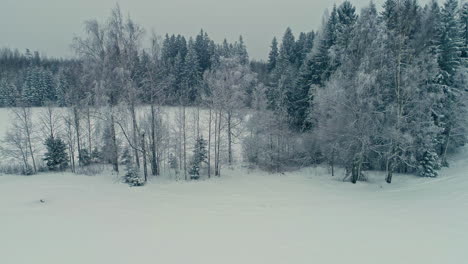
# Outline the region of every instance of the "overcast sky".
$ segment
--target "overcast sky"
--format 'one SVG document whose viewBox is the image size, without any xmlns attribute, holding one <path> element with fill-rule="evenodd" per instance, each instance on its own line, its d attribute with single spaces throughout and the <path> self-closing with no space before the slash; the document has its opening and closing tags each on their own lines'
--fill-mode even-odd
<svg viewBox="0 0 468 264">
<path fill-rule="evenodd" d="M 130 14 L 134 21 L 142 25 L 149 32 L 152 28 L 160 35 L 171 33 L 193 36 L 197 34 L 201 28 L 205 29 L 211 37 L 218 42 L 226 38 L 231 41 L 236 40 L 239 35 L 243 35 L 251 58 L 266 59 L 272 36 L 281 37 L 286 27 L 290 26 L 295 34 L 302 31 L 308 31 L 319 28 L 325 9 L 330 9 L 334 2 L 339 4 L 343 0 L 191 0 L 72 0 L 0 0 L 0 47 L 18 48 L 21 52 L 27 48 L 38 51 L 49 56 L 73 56 L 70 46 L 73 37 L 83 33 L 83 21 L 96 18 L 101 21 L 108 17 L 111 9 L 118 1 L 124 14 Z M 359 9 L 368 4 L 371 0 L 354 0 L 353 2 Z M 379 7 L 384 0 L 373 0 Z"/>
</svg>

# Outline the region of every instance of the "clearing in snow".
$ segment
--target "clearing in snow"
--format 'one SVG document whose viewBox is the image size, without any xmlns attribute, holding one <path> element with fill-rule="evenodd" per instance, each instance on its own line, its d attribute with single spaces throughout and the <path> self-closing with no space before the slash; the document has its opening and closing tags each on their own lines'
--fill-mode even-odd
<svg viewBox="0 0 468 264">
<path fill-rule="evenodd" d="M 16 264 L 21 263 L 87 263 L 237 263 L 461 263 L 467 258 L 468 232 L 468 160 L 465 154 L 460 154 L 451 167 L 442 171 L 440 178 L 430 179 L 407 175 L 396 175 L 392 185 L 384 184 L 383 174 L 373 173 L 368 182 L 355 185 L 341 182 L 339 177 L 331 178 L 325 168 L 311 168 L 283 175 L 251 171 L 243 168 L 227 169 L 221 178 L 189 182 L 177 182 L 153 177 L 146 187 L 133 187 L 120 183 L 115 175 L 86 176 L 60 173 L 29 176 L 0 176 L 0 263 Z"/>
</svg>

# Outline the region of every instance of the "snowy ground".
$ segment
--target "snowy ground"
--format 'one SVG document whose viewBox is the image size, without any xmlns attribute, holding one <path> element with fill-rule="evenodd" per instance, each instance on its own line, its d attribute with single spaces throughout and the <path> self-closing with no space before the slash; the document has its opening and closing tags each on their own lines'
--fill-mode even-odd
<svg viewBox="0 0 468 264">
<path fill-rule="evenodd" d="M 466 263 L 468 256 L 468 154 L 463 154 L 453 161 L 451 168 L 445 169 L 438 179 L 425 179 L 413 176 L 396 175 L 392 185 L 383 184 L 383 175 L 373 174 L 369 182 L 354 184 L 340 182 L 338 177 L 332 178 L 321 167 L 283 175 L 249 171 L 245 169 L 225 170 L 222 178 L 196 182 L 180 182 L 152 179 L 149 185 L 139 188 L 121 184 L 114 175 L 87 176 L 67 174 L 41 174 L 33 176 L 0 176 L 0 263 L 10 264 L 75 263 L 84 264 L 101 263 L 237 263 L 308 263 Z"/>
</svg>

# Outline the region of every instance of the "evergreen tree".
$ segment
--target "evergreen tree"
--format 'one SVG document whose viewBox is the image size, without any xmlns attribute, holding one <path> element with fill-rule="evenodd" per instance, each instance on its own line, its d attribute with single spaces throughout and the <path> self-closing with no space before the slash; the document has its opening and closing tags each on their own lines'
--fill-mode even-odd
<svg viewBox="0 0 468 264">
<path fill-rule="evenodd" d="M 214 55 L 215 47 L 213 42 L 209 38 L 207 33 L 202 30 L 201 30 L 199 34 L 196 37 L 194 45 L 194 48 L 197 54 L 197 57 L 199 61 L 200 71 L 204 72 L 208 69 L 210 69 L 212 62 L 212 58 Z"/>
<path fill-rule="evenodd" d="M 296 48 L 296 57 L 297 55 L 296 64 L 298 69 L 303 64 L 306 57 L 308 53 L 312 50 L 314 38 L 315 36 L 314 32 L 311 32 L 307 33 L 301 32 L 298 39 L 295 44 Z"/>
<path fill-rule="evenodd" d="M 295 122 L 294 122 L 296 129 L 310 129 L 312 117 L 311 119 L 309 116 L 313 102 L 315 91 L 317 87 L 323 87 L 325 83 L 329 78 L 332 73 L 330 51 L 331 47 L 336 43 L 336 29 L 338 20 L 337 10 L 335 6 L 328 20 L 323 26 L 321 33 L 315 38 L 315 45 L 311 51 L 306 57 L 298 72 L 298 76 L 296 80 L 296 92 L 294 98 L 295 105 L 292 107 L 295 109 L 293 114 Z"/>
<path fill-rule="evenodd" d="M 40 106 L 42 102 L 41 103 L 40 89 L 39 91 L 40 83 L 40 79 L 39 70 L 36 68 L 28 68 L 25 79 L 23 83 L 22 90 L 22 101 L 26 104 L 30 106 Z"/>
<path fill-rule="evenodd" d="M 58 74 L 57 75 L 55 85 L 55 90 L 57 105 L 61 107 L 63 107 L 69 105 L 68 98 L 67 94 L 68 94 L 70 88 L 69 85 L 67 78 L 63 70 L 60 70 Z"/>
<path fill-rule="evenodd" d="M 197 101 L 200 97 L 201 74 L 199 67 L 199 62 L 195 48 L 194 47 L 194 43 L 190 39 L 189 44 L 188 52 L 184 63 L 183 76 L 183 86 L 186 90 L 187 97 L 188 101 L 193 103 Z"/>
<path fill-rule="evenodd" d="M 461 37 L 461 29 L 458 18 L 458 0 L 447 0 L 444 5 L 441 15 L 442 27 L 439 45 L 440 52 L 439 59 L 439 65 L 441 69 L 441 80 L 446 85 L 452 85 L 455 73 L 460 65 L 460 59 L 463 43 Z"/>
<path fill-rule="evenodd" d="M 462 36 L 464 44 L 463 43 L 462 57 L 464 58 L 465 62 L 465 67 L 468 67 L 468 2 L 465 2 L 462 7 L 460 11 L 461 24 L 462 28 Z"/>
<path fill-rule="evenodd" d="M 337 38 L 337 29 L 339 21 L 337 8 L 335 4 L 326 24 L 325 29 L 324 38 L 325 44 L 327 47 L 331 47 L 336 44 Z"/>
<path fill-rule="evenodd" d="M 398 11 L 399 13 L 398 7 L 399 9 L 398 5 L 400 0 L 386 0 L 383 6 L 384 11 L 382 13 L 382 17 L 386 24 L 389 30 L 390 29 L 391 30 L 396 28 L 399 22 Z"/>
<path fill-rule="evenodd" d="M 295 38 L 293 34 L 291 29 L 288 27 L 285 32 L 283 37 L 279 52 L 279 56 L 278 63 L 284 65 L 278 65 L 278 67 L 285 67 L 286 64 L 294 64 L 296 61 L 297 55 L 295 45 Z"/>
<path fill-rule="evenodd" d="M 40 81 L 41 105 L 42 105 L 47 102 L 54 102 L 57 100 L 56 91 L 54 83 L 53 76 L 52 72 L 48 70 L 43 70 L 41 73 Z"/>
<path fill-rule="evenodd" d="M 292 94 L 292 89 L 294 89 L 293 83 L 282 83 L 286 85 L 282 85 L 279 81 L 287 79 L 291 82 L 294 78 L 295 70 L 295 63 L 297 58 L 296 49 L 296 45 L 294 36 L 291 29 L 288 27 L 285 32 L 282 41 L 279 52 L 278 57 L 276 61 L 276 66 L 272 74 L 272 82 L 267 93 L 269 107 L 274 110 L 277 110 L 283 107 L 287 108 L 290 102 L 282 95 Z"/>
<path fill-rule="evenodd" d="M 145 183 L 144 179 L 142 179 L 139 175 L 139 171 L 137 167 L 133 164 L 134 159 L 132 156 L 132 151 L 128 148 L 126 148 L 123 153 L 122 156 L 123 163 L 125 166 L 125 174 L 123 177 L 123 181 L 133 187 L 138 186 L 143 186 Z"/>
<path fill-rule="evenodd" d="M 421 40 L 415 44 L 420 47 L 421 46 L 428 50 L 432 56 L 437 57 L 439 52 L 439 46 L 441 31 L 441 13 L 440 8 L 436 0 L 432 0 L 432 2 L 424 8 L 421 25 L 420 36 Z"/>
<path fill-rule="evenodd" d="M 441 30 L 440 34 L 438 63 L 440 68 L 440 74 L 438 79 L 443 88 L 443 95 L 436 113 L 436 119 L 437 125 L 443 129 L 442 133 L 439 136 L 439 150 L 438 152 L 442 159 L 442 165 L 447 166 L 446 157 L 447 151 L 451 145 L 458 146 L 464 144 L 466 139 L 463 139 L 458 142 L 454 141 L 453 135 L 461 120 L 461 109 L 463 109 L 463 87 L 459 87 L 456 83 L 457 76 L 461 65 L 461 61 L 462 47 L 463 43 L 461 37 L 461 29 L 458 17 L 458 1 L 454 0 L 447 0 L 444 5 L 441 12 Z"/>
<path fill-rule="evenodd" d="M 47 150 L 45 154 L 44 161 L 46 161 L 47 166 L 49 170 L 54 171 L 60 171 L 66 169 L 68 166 L 68 162 L 69 160 L 68 155 L 66 152 L 67 147 L 64 141 L 59 138 L 48 137 L 45 143 Z"/>
<path fill-rule="evenodd" d="M 11 107 L 16 106 L 16 102 L 18 93 L 16 88 L 14 84 L 9 82 L 5 79 L 0 79 L 0 107 Z"/>
<path fill-rule="evenodd" d="M 196 140 L 196 142 L 194 148 L 191 167 L 190 172 L 190 178 L 193 179 L 199 179 L 200 175 L 200 169 L 201 165 L 207 161 L 207 148 L 206 150 L 207 143 L 205 139 L 204 141 L 203 137 L 201 137 Z"/>
<path fill-rule="evenodd" d="M 172 85 L 171 85 L 173 90 L 169 92 L 169 97 L 174 99 L 175 100 L 179 99 L 179 101 L 183 99 L 184 100 L 186 100 L 187 94 L 186 87 L 184 83 L 185 80 L 184 75 L 184 65 L 185 67 L 184 59 L 181 54 L 182 53 L 178 53 L 174 60 L 174 62 L 171 73 L 174 77 Z"/>
<path fill-rule="evenodd" d="M 336 42 L 332 49 L 332 62 L 331 66 L 330 71 L 334 72 L 336 69 L 342 62 L 344 55 L 348 52 L 348 48 L 353 32 L 353 28 L 355 23 L 357 19 L 357 15 L 355 13 L 355 7 L 348 1 L 346 1 L 341 4 L 337 10 L 337 15 L 338 17 L 336 25 Z"/>
<path fill-rule="evenodd" d="M 279 54 L 278 47 L 278 43 L 276 37 L 274 37 L 271 44 L 271 48 L 268 59 L 268 71 L 271 72 L 276 68 L 277 61 Z"/>
<path fill-rule="evenodd" d="M 235 56 L 239 58 L 239 62 L 244 65 L 247 65 L 249 61 L 249 58 L 247 50 L 243 40 L 243 36 L 239 36 L 239 40 L 236 44 L 235 52 Z"/>
<path fill-rule="evenodd" d="M 419 173 L 422 177 L 436 177 L 438 176 L 438 172 L 436 171 L 440 169 L 440 166 L 438 154 L 432 151 L 428 151 L 426 152 L 425 152 L 421 161 L 420 160 Z"/>
</svg>

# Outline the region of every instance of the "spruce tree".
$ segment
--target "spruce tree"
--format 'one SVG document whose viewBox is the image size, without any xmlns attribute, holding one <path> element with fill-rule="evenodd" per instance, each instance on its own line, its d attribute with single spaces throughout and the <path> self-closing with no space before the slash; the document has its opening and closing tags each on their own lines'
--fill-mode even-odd
<svg viewBox="0 0 468 264">
<path fill-rule="evenodd" d="M 239 36 L 239 39 L 237 43 L 236 42 L 235 54 L 238 58 L 240 63 L 244 65 L 247 65 L 249 61 L 249 58 L 247 50 L 243 40 L 243 36 Z"/>
<path fill-rule="evenodd" d="M 139 171 L 137 167 L 133 164 L 134 159 L 132 156 L 132 151 L 128 148 L 126 148 L 123 153 L 122 156 L 123 163 L 125 166 L 125 174 L 123 177 L 123 181 L 133 187 L 138 186 L 143 186 L 145 183 L 144 179 L 139 176 Z"/>
<path fill-rule="evenodd" d="M 463 48 L 462 51 L 462 59 L 463 57 L 465 63 L 465 67 L 468 67 L 468 2 L 465 2 L 461 8 L 460 13 L 460 17 L 462 29 Z"/>
<path fill-rule="evenodd" d="M 441 168 L 440 167 L 439 158 L 436 152 L 432 151 L 429 151 L 425 152 L 421 161 L 420 160 L 419 172 L 420 176 L 425 177 L 435 177 L 439 176 L 437 170 Z"/>
<path fill-rule="evenodd" d="M 57 75 L 55 83 L 55 87 L 56 101 L 58 106 L 63 107 L 68 105 L 69 103 L 67 94 L 70 88 L 69 83 L 65 74 L 63 70 L 61 70 Z"/>
<path fill-rule="evenodd" d="M 60 138 L 48 137 L 45 143 L 47 150 L 45 154 L 44 160 L 47 166 L 50 171 L 59 171 L 63 170 L 67 168 L 69 159 L 66 151 L 67 147 L 64 141 Z"/>
<path fill-rule="evenodd" d="M 439 137 L 440 144 L 438 153 L 442 158 L 442 165 L 447 166 L 446 157 L 447 151 L 451 143 L 455 128 L 459 125 L 460 118 L 459 113 L 463 106 L 462 98 L 463 88 L 457 86 L 455 80 L 461 64 L 461 56 L 463 43 L 461 37 L 461 29 L 458 17 L 458 0 L 447 0 L 444 5 L 441 12 L 441 30 L 440 34 L 438 63 L 440 68 L 439 83 L 442 85 L 444 94 L 440 102 L 436 118 L 437 125 L 443 129 Z M 463 141 L 458 144 L 463 144 Z"/>
<path fill-rule="evenodd" d="M 357 16 L 355 12 L 355 7 L 348 1 L 346 1 L 338 7 L 337 12 L 338 20 L 336 26 L 336 42 L 333 48 L 334 57 L 333 62 L 331 66 L 330 71 L 335 71 L 338 66 L 342 63 L 342 59 L 345 53 L 349 52 L 348 48 L 353 32 L 353 28 L 357 20 Z"/>
<path fill-rule="evenodd" d="M 205 139 L 204 141 L 203 137 L 201 137 L 196 140 L 196 141 L 193 152 L 192 163 L 191 161 L 190 178 L 193 179 L 199 179 L 200 175 L 200 169 L 201 165 L 207 161 L 207 148 L 206 150 L 207 143 Z"/>
<path fill-rule="evenodd" d="M 461 27 L 458 18 L 458 0 L 447 0 L 444 5 L 441 15 L 442 28 L 439 45 L 440 52 L 439 57 L 439 65 L 441 69 L 442 79 L 441 81 L 446 85 L 452 85 L 455 73 L 460 65 L 460 58 L 463 45 L 463 42 L 461 38 Z"/>
<path fill-rule="evenodd" d="M 279 54 L 278 47 L 278 43 L 276 37 L 274 37 L 271 44 L 271 49 L 269 53 L 268 60 L 268 71 L 271 72 L 276 68 L 277 61 Z"/>
<path fill-rule="evenodd" d="M 12 107 L 16 106 L 17 95 L 17 91 L 16 86 L 5 78 L 6 79 L 0 79 L 0 107 Z"/>
<path fill-rule="evenodd" d="M 183 86 L 186 91 L 188 102 L 194 103 L 201 98 L 200 92 L 201 80 L 201 74 L 199 66 L 199 62 L 196 51 L 194 47 L 194 43 L 190 39 L 189 44 L 188 52 L 184 63 L 183 76 Z"/>
<path fill-rule="evenodd" d="M 288 27 L 285 32 L 283 37 L 279 52 L 279 59 L 278 63 L 290 64 L 294 64 L 296 61 L 297 55 L 295 45 L 295 38 L 293 34 L 291 29 Z M 280 68 L 284 65 L 279 65 Z"/>
</svg>

